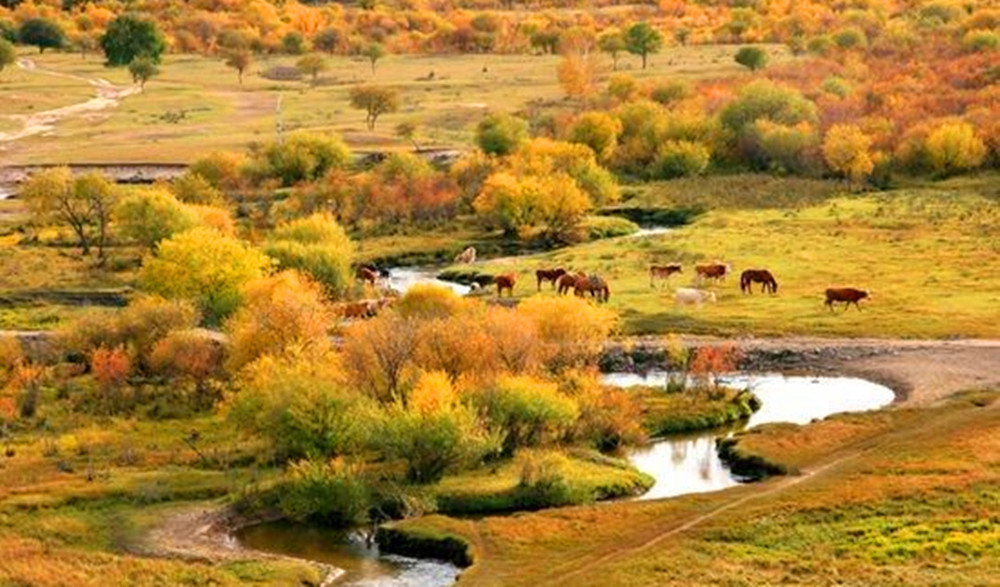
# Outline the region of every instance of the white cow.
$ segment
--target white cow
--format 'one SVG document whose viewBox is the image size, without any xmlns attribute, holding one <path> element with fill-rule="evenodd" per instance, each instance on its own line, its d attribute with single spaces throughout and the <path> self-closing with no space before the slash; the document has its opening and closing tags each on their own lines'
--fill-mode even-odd
<svg viewBox="0 0 1000 587">
<path fill-rule="evenodd" d="M 475 248 L 471 246 L 469 246 L 461 253 L 455 257 L 454 262 L 457 264 L 471 264 L 475 262 L 477 252 Z"/>
<path fill-rule="evenodd" d="M 677 304 L 684 305 L 696 305 L 700 307 L 702 303 L 709 302 L 717 302 L 716 294 L 714 292 L 692 288 L 678 288 L 675 292 L 675 300 Z"/>
</svg>

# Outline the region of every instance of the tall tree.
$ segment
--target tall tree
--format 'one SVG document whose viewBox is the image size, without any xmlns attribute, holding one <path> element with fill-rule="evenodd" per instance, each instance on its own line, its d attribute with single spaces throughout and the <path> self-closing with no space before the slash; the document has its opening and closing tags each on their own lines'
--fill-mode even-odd
<svg viewBox="0 0 1000 587">
<path fill-rule="evenodd" d="M 120 190 L 101 174 L 90 174 L 75 178 L 68 168 L 58 168 L 37 173 L 29 180 L 22 191 L 21 196 L 30 208 L 37 222 L 55 222 L 69 226 L 76 236 L 83 254 L 88 255 L 92 247 L 98 248 L 98 258 L 103 258 L 111 216 Z"/>
<path fill-rule="evenodd" d="M 632 26 L 626 31 L 625 38 L 625 45 L 628 52 L 642 57 L 642 68 L 646 69 L 648 55 L 660 51 L 664 41 L 661 33 L 646 22 L 641 22 Z"/>
<path fill-rule="evenodd" d="M 238 74 L 238 80 L 240 85 L 242 85 L 243 76 L 245 72 L 249 67 L 252 61 L 252 55 L 250 51 L 246 49 L 240 49 L 229 52 L 225 62 L 227 66 L 236 70 Z"/>
<path fill-rule="evenodd" d="M 398 92 L 394 89 L 385 87 L 368 85 L 370 86 L 356 86 L 350 90 L 350 100 L 352 107 L 366 111 L 366 123 L 369 130 L 373 130 L 378 117 L 386 113 L 395 112 L 399 107 L 399 99 Z"/>
<path fill-rule="evenodd" d="M 607 54 L 612 58 L 613 66 L 613 70 L 617 72 L 619 54 L 626 50 L 625 40 L 620 30 L 616 29 L 606 29 L 598 38 L 598 46 L 601 51 Z"/>
<path fill-rule="evenodd" d="M 159 63 L 162 55 L 166 48 L 166 41 L 154 22 L 126 14 L 113 20 L 100 40 L 101 46 L 105 54 L 109 66 L 126 66 L 138 57 L 146 57 L 153 63 Z"/>
<path fill-rule="evenodd" d="M 136 58 L 128 64 L 128 70 L 134 82 L 139 84 L 140 88 L 144 89 L 146 83 L 152 78 L 159 74 L 159 69 L 155 63 L 151 58 L 145 56 L 141 56 Z"/>
<path fill-rule="evenodd" d="M 41 54 L 48 48 L 60 49 L 65 43 L 66 39 L 65 34 L 60 26 L 55 22 L 51 20 L 43 18 L 32 18 L 25 21 L 21 26 L 18 33 L 18 37 L 21 43 L 38 47 Z"/>
<path fill-rule="evenodd" d="M 387 55 L 387 52 L 383 46 L 377 42 L 373 42 L 362 49 L 361 53 L 370 63 L 372 75 L 375 74 L 376 63 Z"/>
</svg>

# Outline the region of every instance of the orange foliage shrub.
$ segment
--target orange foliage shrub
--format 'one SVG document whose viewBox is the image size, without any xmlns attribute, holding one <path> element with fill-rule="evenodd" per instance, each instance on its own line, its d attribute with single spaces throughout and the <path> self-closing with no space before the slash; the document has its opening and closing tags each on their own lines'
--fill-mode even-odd
<svg viewBox="0 0 1000 587">
<path fill-rule="evenodd" d="M 419 319 L 442 318 L 454 316 L 468 311 L 472 306 L 469 300 L 463 298 L 450 289 L 444 287 L 428 284 L 418 284 L 409 289 L 396 305 L 396 309 L 400 316 Z"/>
<path fill-rule="evenodd" d="M 456 403 L 458 395 L 447 373 L 440 371 L 429 371 L 421 374 L 409 396 L 408 406 L 421 412 L 428 413 L 450 408 Z"/>
<path fill-rule="evenodd" d="M 206 333 L 193 330 L 173 331 L 154 346 L 150 358 L 150 365 L 155 372 L 171 377 L 188 379 L 197 382 L 201 382 L 220 373 L 223 359 L 223 348 L 221 344 L 209 338 Z"/>
<path fill-rule="evenodd" d="M 229 355 L 226 366 L 232 371 L 236 371 L 264 355 L 278 355 L 294 345 L 323 349 L 329 345 L 329 330 L 332 325 L 332 315 L 321 288 L 316 282 L 297 272 L 286 271 L 249 283 L 244 291 L 244 303 L 236 313 L 226 324 L 226 329 L 230 336 Z"/>
<path fill-rule="evenodd" d="M 692 355 L 689 367 L 689 372 L 701 386 L 717 386 L 717 376 L 721 374 L 735 371 L 741 357 L 741 351 L 731 343 L 724 343 L 719 345 L 702 347 L 695 350 Z"/>
<path fill-rule="evenodd" d="M 572 296 L 562 297 L 534 296 L 522 302 L 517 311 L 522 318 L 536 329 L 540 340 L 544 363 L 551 370 L 556 371 L 584 365 L 595 361 L 605 341 L 618 326 L 618 316 L 611 310 Z"/>
<path fill-rule="evenodd" d="M 126 381 L 132 370 L 132 359 L 123 346 L 113 348 L 101 347 L 93 351 L 91 355 L 91 368 L 95 379 L 103 390 L 113 390 L 122 386 Z"/>
</svg>

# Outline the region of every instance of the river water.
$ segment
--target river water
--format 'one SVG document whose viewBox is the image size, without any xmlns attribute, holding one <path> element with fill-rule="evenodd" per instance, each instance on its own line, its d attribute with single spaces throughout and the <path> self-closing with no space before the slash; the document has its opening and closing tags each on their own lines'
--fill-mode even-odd
<svg viewBox="0 0 1000 587">
<path fill-rule="evenodd" d="M 727 430 L 715 430 L 660 439 L 630 452 L 629 459 L 638 469 L 652 476 L 657 483 L 638 499 L 655 499 L 693 493 L 714 491 L 735 485 L 740 482 L 721 461 L 715 448 L 715 439 L 741 428 L 776 422 L 803 424 L 835 413 L 878 409 L 892 402 L 895 394 L 888 388 L 862 379 L 843 377 L 786 376 L 779 374 L 737 375 L 721 378 L 723 383 L 731 387 L 749 388 L 761 399 L 762 407 L 743 424 Z M 669 374 L 661 371 L 644 374 L 618 373 L 603 375 L 604 383 L 621 387 L 638 385 L 665 386 Z"/>
<path fill-rule="evenodd" d="M 388 282 L 389 287 L 403 294 L 415 285 L 422 284 L 436 285 L 450 289 L 459 295 L 465 295 L 470 292 L 470 287 L 459 283 L 437 279 L 438 270 L 434 268 L 418 267 L 400 267 L 389 269 L 390 275 Z"/>
<path fill-rule="evenodd" d="M 274 522 L 248 527 L 238 532 L 236 537 L 240 544 L 253 549 L 329 564 L 344 570 L 344 574 L 336 581 L 336 585 L 375 587 L 442 587 L 454 584 L 461 570 L 456 565 L 441 561 L 380 554 L 376 545 L 368 549 L 360 532 L 321 528 L 313 525 L 284 522 Z"/>
</svg>

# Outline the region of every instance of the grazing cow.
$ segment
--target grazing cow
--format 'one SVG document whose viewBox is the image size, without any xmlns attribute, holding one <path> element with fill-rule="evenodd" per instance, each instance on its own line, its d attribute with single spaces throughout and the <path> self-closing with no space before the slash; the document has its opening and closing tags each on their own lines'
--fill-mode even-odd
<svg viewBox="0 0 1000 587">
<path fill-rule="evenodd" d="M 357 271 L 356 276 L 360 281 L 373 287 L 375 286 L 379 278 L 379 273 L 367 266 L 360 266 Z"/>
<path fill-rule="evenodd" d="M 395 298 L 381 298 L 379 299 L 369 299 L 343 303 L 338 308 L 338 313 L 343 317 L 349 319 L 362 319 L 374 317 L 383 309 L 391 305 L 395 302 Z"/>
<path fill-rule="evenodd" d="M 566 294 L 569 290 L 574 288 L 578 278 L 584 278 L 587 276 L 582 272 L 575 274 L 570 274 L 568 273 L 557 279 L 557 290 L 560 295 Z"/>
<path fill-rule="evenodd" d="M 517 274 L 511 273 L 500 275 L 495 276 L 494 281 L 497 286 L 497 293 L 498 297 L 501 297 L 504 290 L 508 290 L 510 298 L 513 296 L 513 290 L 516 283 Z"/>
<path fill-rule="evenodd" d="M 475 247 L 469 246 L 461 253 L 454 258 L 454 263 L 459 264 L 471 264 L 475 262 L 477 253 Z"/>
<path fill-rule="evenodd" d="M 610 297 L 610 290 L 606 281 L 599 276 L 595 275 L 586 276 L 581 274 L 574 279 L 574 294 L 583 297 L 587 292 L 599 302 L 607 302 Z"/>
<path fill-rule="evenodd" d="M 675 292 L 675 300 L 677 304 L 684 305 L 696 305 L 700 307 L 704 302 L 717 302 L 716 294 L 713 292 L 692 288 L 678 288 Z"/>
<path fill-rule="evenodd" d="M 682 265 L 679 263 L 674 263 L 663 266 L 655 265 L 650 266 L 650 286 L 654 288 L 654 279 L 659 279 L 668 280 L 671 275 L 675 273 L 679 274 L 682 273 Z"/>
<path fill-rule="evenodd" d="M 552 287 L 555 288 L 560 277 L 567 274 L 566 270 L 560 267 L 561 268 L 549 269 L 540 269 L 535 272 L 537 280 L 537 285 L 538 291 L 541 291 L 541 284 L 546 281 L 552 283 Z"/>
<path fill-rule="evenodd" d="M 730 265 L 716 262 L 714 263 L 695 265 L 698 280 L 711 279 L 724 280 L 725 277 L 732 269 Z"/>
<path fill-rule="evenodd" d="M 778 285 L 772 274 L 767 269 L 749 269 L 742 272 L 740 280 L 740 288 L 743 293 L 752 293 L 752 283 L 762 283 L 761 293 L 768 291 L 773 294 L 776 294 Z"/>
<path fill-rule="evenodd" d="M 845 302 L 845 313 L 849 308 L 852 302 L 860 312 L 861 308 L 858 302 L 863 299 L 870 298 L 870 294 L 866 291 L 853 288 L 829 288 L 825 291 L 826 299 L 825 304 L 830 308 L 831 312 L 834 310 L 833 305 L 836 302 Z"/>
</svg>

